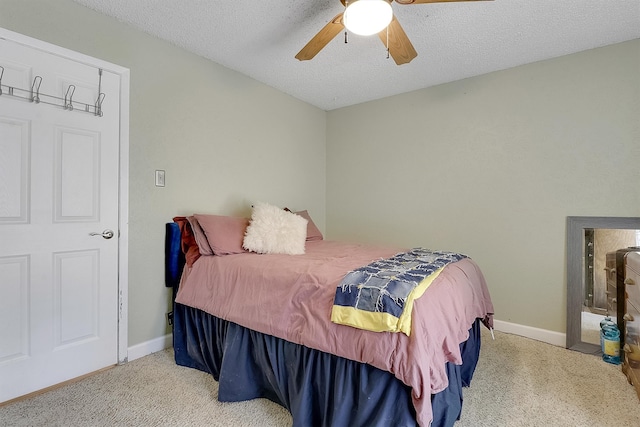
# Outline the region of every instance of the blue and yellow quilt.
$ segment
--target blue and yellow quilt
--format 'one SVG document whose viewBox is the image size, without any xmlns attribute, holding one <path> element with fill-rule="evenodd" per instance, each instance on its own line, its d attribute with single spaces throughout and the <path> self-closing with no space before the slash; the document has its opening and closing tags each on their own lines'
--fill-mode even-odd
<svg viewBox="0 0 640 427">
<path fill-rule="evenodd" d="M 409 336 L 411 331 L 411 314 L 414 300 L 420 297 L 448 264 L 466 258 L 466 255 L 451 252 L 435 251 L 423 248 L 415 248 L 409 251 L 397 254 L 390 258 L 376 261 L 348 273 L 337 288 L 331 315 L 332 322 L 377 332 L 402 332 Z"/>
</svg>

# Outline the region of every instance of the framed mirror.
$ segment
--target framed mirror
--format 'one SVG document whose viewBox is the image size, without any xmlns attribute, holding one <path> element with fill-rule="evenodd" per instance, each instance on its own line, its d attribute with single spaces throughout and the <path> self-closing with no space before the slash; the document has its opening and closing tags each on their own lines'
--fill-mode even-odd
<svg viewBox="0 0 640 427">
<path fill-rule="evenodd" d="M 595 354 L 601 353 L 598 334 L 597 339 L 585 338 L 589 335 L 585 331 L 589 317 L 584 314 L 596 313 L 594 323 L 597 324 L 597 314 L 602 318 L 607 314 L 606 308 L 593 308 L 594 282 L 594 275 L 591 270 L 595 269 L 598 264 L 594 261 L 595 255 L 593 249 L 598 235 L 605 236 L 604 240 L 614 241 L 608 248 L 621 249 L 628 246 L 640 246 L 640 218 L 634 217 L 567 217 L 567 311 L 566 348 L 586 353 Z M 603 253 L 611 249 L 604 249 L 599 251 Z M 603 266 L 604 260 L 599 260 Z M 601 259 L 603 254 L 596 257 Z M 597 329 L 599 334 L 599 323 Z"/>
</svg>

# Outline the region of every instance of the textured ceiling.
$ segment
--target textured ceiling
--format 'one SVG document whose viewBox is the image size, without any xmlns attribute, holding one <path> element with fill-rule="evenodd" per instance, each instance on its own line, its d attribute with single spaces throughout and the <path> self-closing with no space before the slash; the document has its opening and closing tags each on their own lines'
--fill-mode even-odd
<svg viewBox="0 0 640 427">
<path fill-rule="evenodd" d="M 338 0 L 75 0 L 79 3 L 255 79 L 324 110 L 330 110 L 507 68 L 625 41 L 640 38 L 640 0 L 504 0 L 408 5 L 393 3 L 393 11 L 419 54 L 411 63 L 399 66 L 386 57 L 386 51 L 378 36 L 366 37 L 351 35 L 346 45 L 342 34 L 337 35 L 313 60 L 300 62 L 293 56 L 327 23 L 344 9 Z"/>
</svg>

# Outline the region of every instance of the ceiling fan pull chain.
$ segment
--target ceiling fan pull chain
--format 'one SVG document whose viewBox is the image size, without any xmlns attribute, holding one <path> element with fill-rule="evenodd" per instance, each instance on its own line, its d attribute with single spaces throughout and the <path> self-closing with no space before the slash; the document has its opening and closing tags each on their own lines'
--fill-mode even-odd
<svg viewBox="0 0 640 427">
<path fill-rule="evenodd" d="M 387 61 L 390 57 L 389 42 L 389 26 L 387 26 L 386 29 L 386 35 L 387 59 L 386 57 Z"/>
<path fill-rule="evenodd" d="M 349 43 L 348 42 L 348 31 L 346 27 L 345 18 L 346 18 L 345 15 L 346 10 L 349 4 L 349 2 L 348 0 L 344 2 L 345 9 L 343 13 L 343 24 L 345 24 L 344 41 L 345 44 Z"/>
</svg>

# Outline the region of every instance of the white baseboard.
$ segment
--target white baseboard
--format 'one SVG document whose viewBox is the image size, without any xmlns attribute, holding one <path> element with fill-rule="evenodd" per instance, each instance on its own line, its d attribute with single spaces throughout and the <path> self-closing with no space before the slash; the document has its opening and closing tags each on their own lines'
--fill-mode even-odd
<svg viewBox="0 0 640 427">
<path fill-rule="evenodd" d="M 502 332 L 514 334 L 533 339 L 557 346 L 564 347 L 566 346 L 566 334 L 537 328 L 529 326 L 507 322 L 494 319 L 494 326 L 495 330 Z"/>
<path fill-rule="evenodd" d="M 127 360 L 130 361 L 143 357 L 155 352 L 161 351 L 172 346 L 173 344 L 173 338 L 172 334 L 167 334 L 167 335 L 160 337 L 135 345 L 128 348 L 128 356 Z"/>
</svg>

